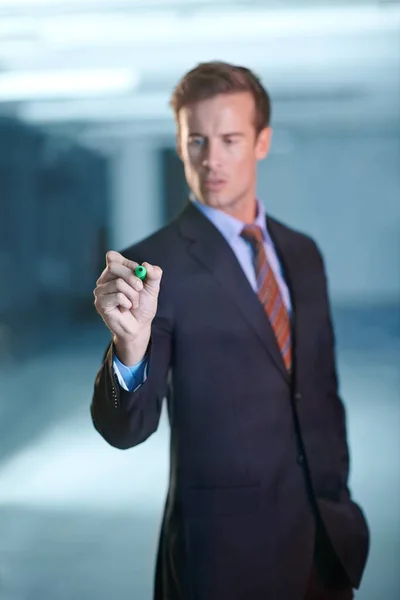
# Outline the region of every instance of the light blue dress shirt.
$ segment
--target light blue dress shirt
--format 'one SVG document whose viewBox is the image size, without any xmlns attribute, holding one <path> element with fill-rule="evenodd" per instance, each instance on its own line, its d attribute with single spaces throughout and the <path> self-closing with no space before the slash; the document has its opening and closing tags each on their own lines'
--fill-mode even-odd
<svg viewBox="0 0 400 600">
<path fill-rule="evenodd" d="M 205 217 L 209 219 L 224 237 L 231 247 L 237 258 L 254 291 L 257 292 L 257 286 L 253 258 L 253 251 L 250 243 L 240 235 L 244 225 L 242 221 L 217 209 L 202 204 L 196 200 L 191 200 L 197 209 L 201 211 Z M 257 199 L 257 216 L 254 223 L 261 228 L 264 238 L 264 246 L 270 266 L 274 274 L 281 293 L 282 299 L 289 313 L 291 313 L 291 302 L 288 288 L 284 280 L 281 266 L 271 238 L 267 229 L 264 206 Z M 128 366 L 121 363 L 115 355 L 114 360 L 114 371 L 121 386 L 125 389 L 130 391 L 134 390 L 144 382 L 147 376 L 147 359 L 143 359 L 138 365 Z"/>
</svg>

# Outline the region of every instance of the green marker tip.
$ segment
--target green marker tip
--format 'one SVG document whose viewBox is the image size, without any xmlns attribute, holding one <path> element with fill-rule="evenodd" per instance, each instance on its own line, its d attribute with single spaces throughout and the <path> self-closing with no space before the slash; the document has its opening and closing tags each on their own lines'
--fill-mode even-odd
<svg viewBox="0 0 400 600">
<path fill-rule="evenodd" d="M 145 267 L 143 266 L 137 266 L 135 270 L 135 275 L 143 281 L 145 278 L 147 274 L 147 271 Z"/>
</svg>

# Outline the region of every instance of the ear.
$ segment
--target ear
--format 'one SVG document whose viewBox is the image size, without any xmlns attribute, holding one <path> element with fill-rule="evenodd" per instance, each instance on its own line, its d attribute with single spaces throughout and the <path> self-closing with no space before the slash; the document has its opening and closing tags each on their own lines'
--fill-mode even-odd
<svg viewBox="0 0 400 600">
<path fill-rule="evenodd" d="M 268 154 L 270 150 L 271 143 L 272 137 L 272 127 L 266 127 L 259 132 L 256 142 L 256 156 L 257 160 L 261 160 L 265 158 Z"/>
<path fill-rule="evenodd" d="M 182 153 L 181 142 L 181 138 L 179 132 L 177 132 L 176 137 L 176 151 L 178 156 L 182 161 Z"/>
</svg>

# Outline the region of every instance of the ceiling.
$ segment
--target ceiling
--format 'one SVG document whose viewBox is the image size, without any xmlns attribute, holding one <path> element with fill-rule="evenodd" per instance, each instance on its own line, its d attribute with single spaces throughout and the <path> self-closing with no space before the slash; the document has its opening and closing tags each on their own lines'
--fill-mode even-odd
<svg viewBox="0 0 400 600">
<path fill-rule="evenodd" d="M 114 131 L 126 131 L 126 126 L 148 128 L 155 123 L 172 121 L 167 101 L 173 87 L 184 72 L 199 62 L 216 58 L 247 65 L 258 73 L 272 95 L 275 119 L 281 123 L 312 122 L 350 123 L 375 122 L 397 127 L 400 117 L 400 2 L 332 1 L 313 1 L 152 0 L 0 0 L 0 113 L 14 115 L 31 123 L 46 124 L 75 124 L 97 130 L 112 127 Z"/>
</svg>

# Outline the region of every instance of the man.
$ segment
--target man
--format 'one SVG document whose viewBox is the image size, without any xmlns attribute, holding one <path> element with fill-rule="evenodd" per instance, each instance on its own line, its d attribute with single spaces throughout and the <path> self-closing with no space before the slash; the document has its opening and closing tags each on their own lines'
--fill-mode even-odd
<svg viewBox="0 0 400 600">
<path fill-rule="evenodd" d="M 315 241 L 267 216 L 256 196 L 256 164 L 268 154 L 271 141 L 269 96 L 256 76 L 247 69 L 219 62 L 201 64 L 184 76 L 175 89 L 171 102 L 177 122 L 177 148 L 192 196 L 182 213 L 171 223 L 121 254 L 109 251 L 106 266 L 94 290 L 96 308 L 113 335 L 97 378 L 91 407 L 94 426 L 111 445 L 125 450 L 144 441 L 157 429 L 163 397 L 167 397 L 171 430 L 170 483 L 160 538 L 155 583 L 155 600 L 344 600 L 353 597 L 353 587 L 358 589 L 369 549 L 369 531 L 361 509 L 352 501 L 347 485 L 349 464 L 344 407 L 338 396 L 333 335 L 323 262 Z M 140 263 L 148 269 L 144 284 L 133 272 Z"/>
</svg>

